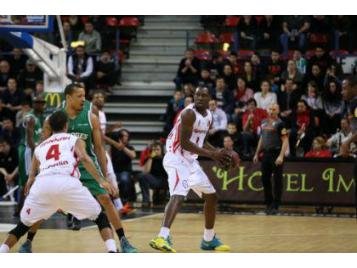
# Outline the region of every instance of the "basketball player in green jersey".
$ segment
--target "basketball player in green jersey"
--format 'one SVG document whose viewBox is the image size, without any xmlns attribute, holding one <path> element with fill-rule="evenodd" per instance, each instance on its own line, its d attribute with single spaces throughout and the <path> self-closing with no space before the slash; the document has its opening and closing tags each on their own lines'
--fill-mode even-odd
<svg viewBox="0 0 357 268">
<path fill-rule="evenodd" d="M 90 111 L 90 106 L 85 107 L 85 90 L 77 84 L 71 84 L 66 87 L 64 94 L 66 101 L 65 107 L 63 108 L 69 119 L 68 133 L 71 133 L 83 139 L 86 144 L 86 151 L 96 165 L 98 169 L 102 171 L 103 177 L 106 177 L 106 163 L 105 152 L 103 147 L 99 123 L 97 116 Z M 125 236 L 119 216 L 111 200 L 109 195 L 85 169 L 82 165 L 78 166 L 81 174 L 80 179 L 84 186 L 88 188 L 91 193 L 103 207 L 110 221 L 115 229 L 120 241 L 122 252 L 129 253 L 137 252 L 137 249 L 132 246 L 128 241 Z M 111 228 L 109 226 L 101 230 L 101 235 L 107 246 L 107 251 L 116 251 L 115 242 Z M 29 230 L 28 239 L 23 246 L 31 249 L 31 241 L 39 226 L 38 224 Z M 44 138 L 51 136 L 51 130 L 47 121 L 45 121 L 44 128 Z"/>
<path fill-rule="evenodd" d="M 31 167 L 32 155 L 36 146 L 40 141 L 40 136 L 42 132 L 42 127 L 44 120 L 44 116 L 45 106 L 46 102 L 43 95 L 39 95 L 33 98 L 33 109 L 24 115 L 23 122 L 24 131 L 22 134 L 21 140 L 18 148 L 19 160 L 19 184 L 21 193 L 19 203 L 17 209 L 18 214 L 21 210 L 23 205 L 24 199 L 23 189 L 26 184 L 29 173 Z"/>
</svg>

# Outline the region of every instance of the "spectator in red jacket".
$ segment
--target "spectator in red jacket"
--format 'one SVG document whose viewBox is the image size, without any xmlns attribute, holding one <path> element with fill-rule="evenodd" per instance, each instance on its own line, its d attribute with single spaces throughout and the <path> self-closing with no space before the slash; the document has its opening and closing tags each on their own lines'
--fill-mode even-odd
<svg viewBox="0 0 357 268">
<path fill-rule="evenodd" d="M 332 153 L 326 148 L 326 141 L 323 137 L 319 136 L 315 138 L 314 137 L 311 150 L 305 154 L 305 157 L 310 158 L 327 158 L 332 157 Z"/>
<path fill-rule="evenodd" d="M 257 108 L 257 104 L 255 99 L 251 98 L 248 102 L 247 109 L 244 113 L 242 118 L 243 130 L 242 134 L 243 152 L 242 152 L 244 157 L 251 157 L 258 140 L 258 129 L 261 124 L 262 120 L 267 117 L 267 113 L 264 109 Z"/>
<path fill-rule="evenodd" d="M 248 100 L 254 96 L 254 93 L 252 89 L 247 87 L 246 85 L 246 81 L 242 78 L 241 77 L 237 79 L 237 86 L 234 92 L 236 104 L 235 106 L 236 108 L 236 113 L 239 114 L 245 111 Z"/>
<path fill-rule="evenodd" d="M 297 107 L 293 114 L 291 118 L 291 128 L 289 137 L 290 145 L 290 154 L 294 157 L 297 153 L 297 149 L 299 149 L 298 152 L 299 156 L 302 155 L 310 149 L 311 144 L 312 140 L 317 134 L 318 129 L 315 124 L 315 120 L 314 115 L 307 104 L 305 100 L 301 100 L 297 103 Z"/>
</svg>

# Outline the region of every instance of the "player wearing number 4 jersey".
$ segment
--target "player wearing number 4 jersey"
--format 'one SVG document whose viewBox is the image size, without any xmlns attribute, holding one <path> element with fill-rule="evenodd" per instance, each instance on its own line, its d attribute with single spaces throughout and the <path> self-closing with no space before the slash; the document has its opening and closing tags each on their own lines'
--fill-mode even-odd
<svg viewBox="0 0 357 268">
<path fill-rule="evenodd" d="M 25 201 L 21 214 L 21 221 L 14 229 L 10 231 L 8 236 L 4 243 L 0 248 L 0 253 L 5 253 L 29 230 L 32 225 L 41 220 L 47 219 L 59 209 L 69 212 L 79 219 L 89 218 L 96 222 L 100 230 L 104 228 L 108 228 L 109 224 L 98 203 L 90 193 L 88 189 L 82 185 L 79 179 L 80 173 L 78 167 L 78 160 L 85 168 L 102 187 L 110 192 L 114 190 L 110 184 L 99 174 L 92 160 L 87 154 L 85 148 L 85 143 L 80 139 L 73 135 L 66 133 L 68 126 L 68 120 L 66 114 L 61 111 L 57 111 L 49 119 L 51 127 L 53 130 L 53 135 L 36 147 L 33 158 L 31 170 L 28 181 L 25 188 L 25 193 L 29 193 Z M 34 176 L 38 171 L 38 176 Z"/>
<path fill-rule="evenodd" d="M 79 84 L 71 84 L 66 87 L 64 94 L 66 99 L 66 105 L 62 110 L 66 113 L 69 119 L 68 133 L 71 133 L 80 138 L 85 142 L 86 152 L 95 164 L 98 171 L 102 171 L 103 177 L 107 179 L 105 152 L 103 146 L 98 118 L 88 109 L 84 109 L 86 103 L 85 96 L 85 90 Z M 109 194 L 115 195 L 116 191 L 108 194 L 106 190 L 101 187 L 91 174 L 86 171 L 83 165 L 79 164 L 78 168 L 80 172 L 80 180 L 83 184 L 99 202 L 103 207 L 110 222 L 113 226 L 120 240 L 121 248 L 123 252 L 137 252 L 137 249 L 130 244 L 125 236 L 118 212 L 116 211 L 115 207 L 110 198 Z M 109 227 L 101 230 L 101 234 L 102 238 L 105 242 L 108 251 L 116 251 L 116 247 L 111 228 Z M 44 135 L 45 137 L 49 136 L 52 131 L 46 119 L 44 126 Z M 33 226 L 29 232 L 30 239 L 36 233 L 38 226 Z M 29 247 L 26 244 L 31 244 L 29 238 L 21 249 L 25 249 Z"/>
<path fill-rule="evenodd" d="M 205 228 L 201 246 L 201 250 L 211 250 L 228 251 L 229 247 L 225 245 L 215 236 L 214 227 L 216 212 L 216 205 L 217 199 L 215 190 L 209 179 L 200 166 L 197 160 L 198 155 L 211 158 L 226 166 L 231 160 L 231 156 L 227 151 L 220 149 L 216 149 L 206 142 L 206 136 L 212 124 L 212 116 L 208 108 L 208 104 L 210 99 L 209 90 L 206 88 L 197 88 L 194 97 L 194 103 L 186 107 L 181 114 L 168 137 L 166 144 L 167 152 L 162 163 L 168 175 L 170 194 L 170 199 L 165 209 L 165 214 L 161 229 L 157 237 L 150 241 L 149 245 L 153 248 L 165 252 L 176 252 L 173 248 L 169 236 L 170 232 L 170 228 L 179 209 L 190 189 L 197 193 L 205 202 L 204 208 L 205 220 Z"/>
</svg>

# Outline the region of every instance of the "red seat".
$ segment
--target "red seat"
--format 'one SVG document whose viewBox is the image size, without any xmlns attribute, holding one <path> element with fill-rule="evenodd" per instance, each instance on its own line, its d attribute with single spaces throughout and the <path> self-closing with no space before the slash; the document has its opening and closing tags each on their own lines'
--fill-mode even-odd
<svg viewBox="0 0 357 268">
<path fill-rule="evenodd" d="M 264 17 L 265 16 L 260 15 L 256 15 L 255 17 L 258 27 L 262 21 Z"/>
<path fill-rule="evenodd" d="M 128 39 L 121 39 L 119 40 L 121 45 L 128 45 L 130 42 L 130 40 Z M 112 42 L 114 46 L 116 42 L 116 39 L 113 39 Z"/>
<path fill-rule="evenodd" d="M 230 16 L 226 18 L 225 21 L 224 26 L 227 27 L 237 27 L 239 23 L 240 19 L 240 17 L 234 16 Z"/>
<path fill-rule="evenodd" d="M 229 32 L 224 32 L 226 33 L 222 33 L 219 38 L 219 42 L 222 43 L 230 43 L 228 44 L 234 43 L 234 38 L 233 33 Z"/>
<path fill-rule="evenodd" d="M 315 51 L 313 50 L 310 50 L 306 51 L 305 55 L 306 59 L 310 59 L 315 55 Z"/>
<path fill-rule="evenodd" d="M 329 53 L 331 57 L 335 59 L 341 57 L 349 55 L 349 52 L 346 50 L 334 50 Z"/>
<path fill-rule="evenodd" d="M 204 60 L 207 61 L 211 59 L 211 56 L 209 51 L 204 49 L 198 49 L 193 51 L 194 56 L 200 60 Z"/>
<path fill-rule="evenodd" d="M 293 58 L 294 50 L 288 50 L 288 54 L 286 55 L 281 55 L 282 60 L 287 61 L 287 60 L 291 60 Z"/>
<path fill-rule="evenodd" d="M 81 16 L 81 20 L 83 24 L 87 23 L 89 19 L 89 16 Z"/>
<path fill-rule="evenodd" d="M 312 33 L 310 36 L 310 41 L 311 43 L 320 44 L 327 44 L 329 40 L 328 39 L 328 35 L 319 33 Z"/>
<path fill-rule="evenodd" d="M 220 50 L 216 50 L 216 52 L 217 52 L 224 58 L 222 59 L 227 59 L 229 55 L 230 52 L 228 51 Z"/>
<path fill-rule="evenodd" d="M 121 45 L 124 44 L 129 44 L 130 42 L 130 40 L 126 39 L 120 39 L 120 43 Z"/>
<path fill-rule="evenodd" d="M 138 18 L 136 17 L 124 17 L 120 20 L 119 25 L 121 27 L 138 27 L 140 24 L 140 22 Z"/>
<path fill-rule="evenodd" d="M 216 39 L 215 35 L 209 32 L 204 32 L 200 34 L 196 37 L 195 43 L 196 41 L 196 44 L 213 44 L 217 43 L 217 39 Z"/>
<path fill-rule="evenodd" d="M 113 17 L 107 17 L 106 20 L 106 25 L 111 27 L 115 27 L 118 26 L 118 22 L 117 18 Z"/>
<path fill-rule="evenodd" d="M 125 61 L 126 57 L 124 52 L 123 51 L 119 51 L 119 60 L 121 63 Z"/>
<path fill-rule="evenodd" d="M 64 22 L 67 22 L 69 20 L 69 16 L 67 15 L 63 15 L 59 16 L 61 17 L 62 24 Z"/>
<path fill-rule="evenodd" d="M 240 50 L 239 49 L 238 54 L 239 59 L 244 60 L 249 60 L 254 53 L 254 51 L 252 50 Z"/>
</svg>

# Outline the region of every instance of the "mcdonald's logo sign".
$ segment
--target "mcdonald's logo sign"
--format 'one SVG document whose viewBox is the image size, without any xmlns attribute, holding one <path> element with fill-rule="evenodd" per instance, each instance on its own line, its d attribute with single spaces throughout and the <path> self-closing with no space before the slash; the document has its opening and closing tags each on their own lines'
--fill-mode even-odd
<svg viewBox="0 0 357 268">
<path fill-rule="evenodd" d="M 47 104 L 47 106 L 58 108 L 62 107 L 61 106 L 62 100 L 62 93 L 56 93 L 48 92 L 46 95 L 45 99 Z"/>
</svg>

